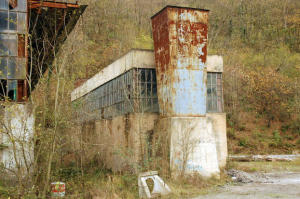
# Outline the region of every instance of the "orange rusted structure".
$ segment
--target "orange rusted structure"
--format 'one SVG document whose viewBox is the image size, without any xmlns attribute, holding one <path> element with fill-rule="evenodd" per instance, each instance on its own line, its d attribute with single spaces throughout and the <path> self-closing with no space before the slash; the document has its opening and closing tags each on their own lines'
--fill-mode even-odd
<svg viewBox="0 0 300 199">
<path fill-rule="evenodd" d="M 87 7 L 83 5 L 80 6 L 76 3 L 69 3 L 52 1 L 26 0 L 0 0 L 0 100 L 7 98 L 12 101 L 23 102 L 27 99 L 29 88 L 32 92 L 40 77 L 47 69 L 51 68 L 55 53 L 59 50 L 60 46 L 65 40 L 75 25 L 78 19 Z M 32 48 L 27 48 L 29 42 Z M 30 85 L 27 83 L 30 78 Z"/>
<path fill-rule="evenodd" d="M 76 2 L 76 4 L 70 3 L 59 2 L 53 1 L 55 2 L 51 1 L 31 1 L 29 0 L 28 3 L 28 7 L 31 9 L 33 9 L 41 7 L 58 8 L 66 8 L 70 7 L 75 8 L 79 8 L 79 6 Z"/>
<path fill-rule="evenodd" d="M 161 117 L 172 117 L 183 116 L 194 117 L 205 116 L 206 112 L 206 75 L 207 71 L 206 67 L 207 47 L 208 10 L 188 8 L 172 6 L 167 6 L 151 18 L 152 20 L 153 33 L 155 56 L 158 90 L 158 97 Z"/>
</svg>

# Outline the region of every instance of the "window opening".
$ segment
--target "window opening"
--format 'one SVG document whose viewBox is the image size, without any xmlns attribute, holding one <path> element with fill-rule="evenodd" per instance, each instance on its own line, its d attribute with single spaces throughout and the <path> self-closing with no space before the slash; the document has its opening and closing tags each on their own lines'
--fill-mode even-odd
<svg viewBox="0 0 300 199">
<path fill-rule="evenodd" d="M 207 112 L 222 112 L 224 111 L 223 104 L 222 82 L 222 74 L 220 73 L 207 73 Z"/>
<path fill-rule="evenodd" d="M 27 60 L 26 55 L 26 42 L 27 22 L 27 0 L 0 0 L 0 85 L 0 99 L 3 100 L 7 98 L 10 100 L 19 101 L 23 101 L 27 96 L 26 67 Z"/>
<path fill-rule="evenodd" d="M 92 112 L 89 108 L 78 108 L 77 113 L 82 120 L 86 120 L 96 118 L 100 119 L 101 118 L 103 119 L 112 117 L 133 112 L 158 112 L 158 104 L 155 78 L 155 69 L 132 69 L 110 81 L 104 84 L 92 91 L 88 94 L 79 99 L 74 102 L 75 103 L 82 101 L 83 107 L 87 107 L 89 102 L 93 102 L 95 105 Z M 95 115 L 89 117 L 93 114 L 100 114 L 95 116 Z"/>
<path fill-rule="evenodd" d="M 7 95 L 10 100 L 17 100 L 17 87 L 18 83 L 17 85 L 17 80 L 9 80 L 7 86 L 8 91 L 8 95 Z"/>
<path fill-rule="evenodd" d="M 9 9 L 12 10 L 16 8 L 18 4 L 17 0 L 9 0 Z"/>
</svg>

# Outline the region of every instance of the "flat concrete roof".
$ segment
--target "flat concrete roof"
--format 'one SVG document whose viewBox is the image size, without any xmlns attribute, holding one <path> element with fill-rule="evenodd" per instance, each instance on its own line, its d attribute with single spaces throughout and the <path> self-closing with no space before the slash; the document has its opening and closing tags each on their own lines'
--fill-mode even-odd
<svg viewBox="0 0 300 199">
<path fill-rule="evenodd" d="M 82 85 L 78 87 L 71 92 L 71 102 L 87 94 L 100 86 L 113 79 L 133 68 L 142 68 L 155 69 L 155 60 L 154 51 L 150 50 L 136 49 L 131 49 L 127 54 L 122 57 L 118 59 L 82 84 Z M 208 72 L 223 72 L 223 60 L 222 56 L 213 55 L 207 57 L 207 64 L 206 62 Z"/>
</svg>

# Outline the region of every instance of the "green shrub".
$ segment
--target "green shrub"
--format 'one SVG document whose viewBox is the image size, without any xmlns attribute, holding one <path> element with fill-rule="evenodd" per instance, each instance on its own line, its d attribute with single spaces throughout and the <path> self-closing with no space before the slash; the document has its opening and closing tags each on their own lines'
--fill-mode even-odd
<svg viewBox="0 0 300 199">
<path fill-rule="evenodd" d="M 277 147 L 277 143 L 273 141 L 272 140 L 269 144 L 269 147 L 272 148 L 276 148 Z"/>
<path fill-rule="evenodd" d="M 294 136 L 292 135 L 287 134 L 283 136 L 285 137 L 284 138 L 288 140 L 293 140 L 294 138 Z"/>
<path fill-rule="evenodd" d="M 240 125 L 239 124 L 238 128 L 240 131 L 244 131 L 246 128 L 246 124 L 244 123 Z"/>
<path fill-rule="evenodd" d="M 293 131 L 291 131 L 293 134 L 300 135 L 300 121 L 298 120 L 294 120 L 291 126 L 291 130 Z"/>
<path fill-rule="evenodd" d="M 247 147 L 249 145 L 249 141 L 248 138 L 240 138 L 239 141 L 238 145 L 243 147 Z"/>
<path fill-rule="evenodd" d="M 261 130 L 264 131 L 266 130 L 266 126 L 261 126 Z"/>
<path fill-rule="evenodd" d="M 282 125 L 281 130 L 284 134 L 286 132 L 290 129 L 291 125 L 289 124 L 284 124 L 286 125 Z"/>
<path fill-rule="evenodd" d="M 285 146 L 289 148 L 293 147 L 293 145 L 289 143 L 285 143 Z"/>
<path fill-rule="evenodd" d="M 229 139 L 235 139 L 236 137 L 236 133 L 234 128 L 230 128 L 229 130 L 228 128 L 227 135 Z"/>
<path fill-rule="evenodd" d="M 261 138 L 263 136 L 262 133 L 261 133 L 256 130 L 255 130 L 252 135 L 253 138 Z"/>
<path fill-rule="evenodd" d="M 282 142 L 282 138 L 280 134 L 279 135 L 278 130 L 276 130 L 273 132 L 274 138 L 277 144 L 281 143 Z"/>
<path fill-rule="evenodd" d="M 299 148 L 300 148 L 300 140 L 299 138 L 297 142 L 296 142 Z"/>
</svg>

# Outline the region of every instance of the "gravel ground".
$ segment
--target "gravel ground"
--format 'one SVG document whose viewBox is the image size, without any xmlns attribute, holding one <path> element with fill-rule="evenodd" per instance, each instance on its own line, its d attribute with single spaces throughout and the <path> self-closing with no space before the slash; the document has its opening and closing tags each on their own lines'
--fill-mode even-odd
<svg viewBox="0 0 300 199">
<path fill-rule="evenodd" d="M 230 173 L 230 170 L 228 175 L 233 176 L 230 174 L 234 173 L 235 177 L 237 178 L 235 183 L 230 184 L 220 187 L 216 187 L 212 189 L 210 194 L 193 198 L 194 199 L 254 199 L 258 198 L 260 199 L 283 198 L 293 199 L 296 198 L 300 199 L 300 173 L 272 173 L 262 174 L 257 172 L 252 174 L 239 171 L 235 170 Z M 239 181 L 239 177 L 241 178 Z"/>
</svg>

